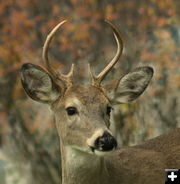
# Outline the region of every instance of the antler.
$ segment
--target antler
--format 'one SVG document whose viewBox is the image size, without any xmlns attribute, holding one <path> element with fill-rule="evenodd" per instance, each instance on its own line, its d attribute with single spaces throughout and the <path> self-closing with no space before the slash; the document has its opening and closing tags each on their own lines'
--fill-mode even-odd
<svg viewBox="0 0 180 184">
<path fill-rule="evenodd" d="M 93 75 L 90 65 L 89 66 L 92 79 L 92 85 L 99 86 L 100 86 L 101 81 L 103 80 L 108 73 L 118 61 L 122 53 L 123 49 L 123 42 L 117 30 L 109 21 L 105 20 L 106 23 L 110 26 L 113 31 L 115 39 L 116 39 L 117 45 L 117 51 L 115 56 L 114 57 L 109 63 L 97 76 Z"/>
<path fill-rule="evenodd" d="M 49 45 L 54 35 L 57 31 L 63 24 L 67 22 L 67 20 L 65 20 L 61 22 L 56 26 L 53 29 L 47 37 L 43 47 L 43 50 L 42 57 L 46 65 L 47 69 L 54 78 L 65 82 L 67 86 L 71 85 L 73 80 L 74 64 L 72 64 L 71 68 L 68 74 L 66 75 L 61 74 L 55 70 L 53 68 L 50 64 L 49 62 L 48 53 Z M 112 68 L 118 61 L 122 53 L 123 47 L 123 42 L 117 30 L 109 21 L 105 20 L 106 23 L 110 26 L 113 31 L 117 44 L 117 51 L 115 56 L 114 57 L 104 69 L 96 76 L 92 74 L 91 67 L 90 70 L 92 78 L 92 85 L 99 86 L 101 82 Z M 90 65 L 89 66 L 90 68 Z"/>
<path fill-rule="evenodd" d="M 73 63 L 71 66 L 71 68 L 68 74 L 66 75 L 61 74 L 55 70 L 53 68 L 50 64 L 49 62 L 48 51 L 50 43 L 54 35 L 57 31 L 63 24 L 67 22 L 67 20 L 63 20 L 65 21 L 60 22 L 58 25 L 54 27 L 52 31 L 51 31 L 47 37 L 43 47 L 42 57 L 45 63 L 47 69 L 50 73 L 55 79 L 60 79 L 60 80 L 65 82 L 67 86 L 72 84 L 73 77 L 74 65 Z"/>
</svg>

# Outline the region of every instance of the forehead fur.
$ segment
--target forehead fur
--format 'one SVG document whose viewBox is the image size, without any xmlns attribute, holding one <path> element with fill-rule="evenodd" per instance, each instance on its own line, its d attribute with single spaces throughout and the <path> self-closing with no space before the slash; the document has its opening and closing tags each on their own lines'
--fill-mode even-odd
<svg viewBox="0 0 180 184">
<path fill-rule="evenodd" d="M 72 86 L 68 89 L 67 90 L 65 93 L 64 98 L 67 99 L 74 97 L 75 97 L 81 101 L 81 103 L 86 104 L 91 104 L 95 102 L 97 103 L 99 102 L 104 103 L 102 102 L 107 102 L 108 100 L 105 95 L 102 89 L 91 85 L 84 86 L 82 85 L 74 85 Z"/>
</svg>

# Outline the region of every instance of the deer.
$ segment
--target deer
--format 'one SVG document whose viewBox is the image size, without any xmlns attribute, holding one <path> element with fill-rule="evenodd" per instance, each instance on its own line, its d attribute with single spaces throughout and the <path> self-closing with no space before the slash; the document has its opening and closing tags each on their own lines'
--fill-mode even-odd
<svg viewBox="0 0 180 184">
<path fill-rule="evenodd" d="M 146 184 L 163 184 L 165 181 L 165 169 L 170 168 L 180 168 L 180 127 L 169 132 L 149 140 L 147 140 L 138 145 L 125 147 L 117 144 L 117 139 L 112 135 L 110 118 L 113 107 L 118 104 L 131 102 L 138 98 L 145 90 L 153 77 L 153 68 L 149 66 L 138 67 L 121 77 L 102 84 L 103 80 L 119 60 L 123 50 L 123 42 L 117 28 L 110 22 L 106 20 L 107 25 L 112 29 L 117 45 L 117 50 L 114 57 L 98 75 L 93 74 L 90 64 L 89 69 L 91 82 L 85 84 L 81 84 L 73 80 L 74 72 L 74 63 L 67 74 L 63 74 L 55 69 L 49 62 L 48 51 L 51 40 L 57 31 L 68 20 L 64 20 L 54 27 L 47 37 L 43 47 L 42 58 L 45 63 L 45 67 L 29 63 L 23 64 L 20 71 L 22 84 L 25 91 L 29 97 L 38 102 L 48 104 L 54 115 L 55 121 L 60 143 L 61 162 L 62 172 L 62 184 Z"/>
</svg>

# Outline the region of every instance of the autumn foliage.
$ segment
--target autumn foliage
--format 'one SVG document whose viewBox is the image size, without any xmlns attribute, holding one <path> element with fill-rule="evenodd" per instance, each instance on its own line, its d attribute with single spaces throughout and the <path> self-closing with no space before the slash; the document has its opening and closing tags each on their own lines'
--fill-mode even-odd
<svg viewBox="0 0 180 184">
<path fill-rule="evenodd" d="M 151 65 L 155 70 L 153 81 L 145 94 L 137 101 L 133 104 L 127 105 L 121 105 L 115 114 L 115 119 L 120 122 L 123 145 L 134 144 L 147 138 L 152 137 L 179 125 L 180 117 L 178 111 L 180 107 L 179 95 L 180 83 L 179 27 L 180 27 L 179 17 L 180 7 L 177 0 L 107 0 L 106 1 L 94 0 L 53 0 L 49 1 L 45 0 L 7 0 L 0 2 L 0 84 L 0 145 L 3 153 L 10 150 L 11 154 L 7 156 L 7 160 L 14 160 L 14 151 L 19 154 L 18 160 L 22 165 L 27 162 L 29 163 L 28 176 L 32 176 L 30 183 L 34 183 L 33 180 L 38 184 L 45 183 L 58 183 L 60 179 L 60 167 L 57 161 L 60 157 L 58 150 L 58 141 L 53 119 L 46 106 L 39 104 L 28 99 L 22 88 L 19 75 L 19 70 L 22 64 L 29 62 L 36 64 L 43 65 L 41 57 L 43 44 L 47 35 L 54 26 L 62 20 L 67 19 L 68 21 L 58 33 L 55 37 L 51 45 L 50 54 L 52 65 L 64 73 L 68 70 L 72 62 L 76 64 L 76 79 L 80 81 L 87 77 L 87 63 L 91 63 L 95 72 L 99 72 L 114 55 L 116 47 L 112 33 L 108 26 L 104 23 L 104 19 L 110 20 L 120 31 L 124 44 L 124 50 L 121 60 L 114 71 L 107 78 L 113 78 L 113 76 L 118 74 L 122 75 L 134 67 L 145 65 Z"/>
</svg>

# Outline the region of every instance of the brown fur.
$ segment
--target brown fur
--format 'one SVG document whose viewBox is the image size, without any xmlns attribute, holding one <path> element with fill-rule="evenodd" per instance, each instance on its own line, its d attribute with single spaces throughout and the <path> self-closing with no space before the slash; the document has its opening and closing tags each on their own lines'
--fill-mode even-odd
<svg viewBox="0 0 180 184">
<path fill-rule="evenodd" d="M 152 70 L 148 67 L 143 67 L 136 69 L 123 77 L 120 81 L 119 86 L 115 85 L 113 86 L 119 90 L 119 95 L 114 95 L 117 99 L 113 99 L 112 90 L 109 88 L 110 84 L 105 87 L 98 87 L 91 85 L 74 85 L 70 86 L 65 90 L 60 87 L 56 87 L 49 75 L 44 71 L 31 64 L 26 64 L 22 69 L 21 73 L 23 86 L 31 98 L 38 101 L 50 104 L 51 108 L 55 115 L 56 124 L 60 139 L 60 143 L 62 164 L 62 184 L 133 184 L 163 184 L 165 179 L 164 176 L 166 168 L 180 168 L 180 129 L 177 129 L 171 132 L 145 142 L 140 145 L 132 147 L 122 148 L 100 156 L 98 152 L 92 152 L 89 144 L 93 144 L 98 135 L 102 137 L 101 133 L 106 131 L 111 132 L 109 128 L 110 122 L 110 118 L 107 114 L 107 106 L 111 106 L 113 101 L 122 102 L 128 102 L 133 100 L 139 96 L 146 88 L 152 76 Z M 75 115 L 69 116 L 67 113 L 67 107 L 74 107 L 78 110 Z M 36 84 L 45 84 L 43 85 L 38 85 Z"/>
</svg>

